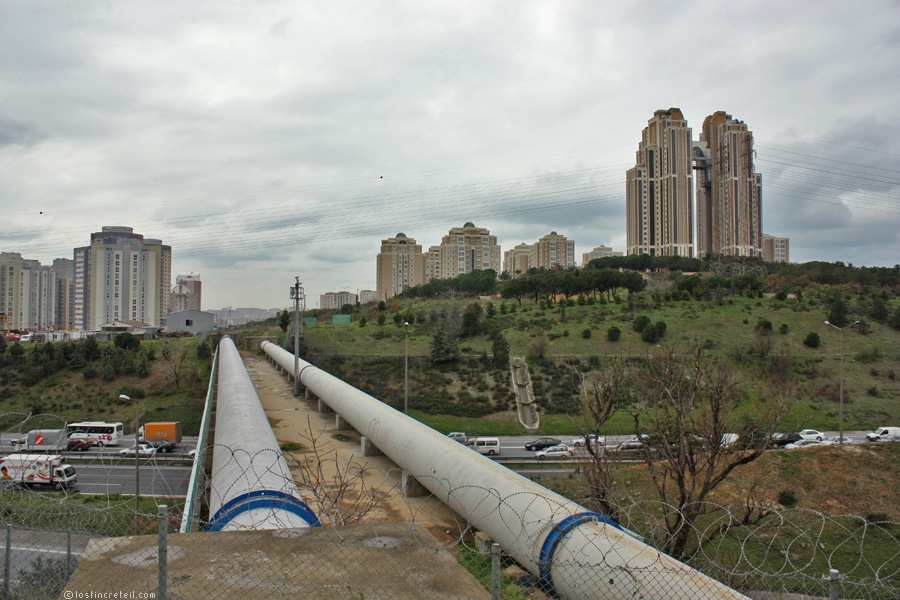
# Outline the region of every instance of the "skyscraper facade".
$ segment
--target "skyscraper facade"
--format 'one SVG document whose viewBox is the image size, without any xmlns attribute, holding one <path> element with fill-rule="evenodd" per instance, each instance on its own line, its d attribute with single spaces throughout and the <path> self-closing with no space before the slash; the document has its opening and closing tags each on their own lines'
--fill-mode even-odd
<svg viewBox="0 0 900 600">
<path fill-rule="evenodd" d="M 698 159 L 697 192 L 697 226 L 698 256 L 703 257 L 709 253 L 738 256 L 762 256 L 762 179 L 760 174 L 755 172 L 753 157 L 753 136 L 746 124 L 721 110 L 705 118 L 699 142 L 694 152 Z"/>
<path fill-rule="evenodd" d="M 411 287 L 425 283 L 425 259 L 421 245 L 417 244 L 415 239 L 409 238 L 403 233 L 399 233 L 393 238 L 382 240 L 380 253 L 376 256 L 376 291 L 378 300 L 386 300 L 393 297 Z"/>
<path fill-rule="evenodd" d="M 202 289 L 202 283 L 199 273 L 188 272 L 176 274 L 176 282 L 171 291 L 169 305 L 169 312 L 177 312 L 187 310 L 201 311 Z"/>
<path fill-rule="evenodd" d="M 77 329 L 94 330 L 104 324 L 118 320 L 141 322 L 157 327 L 164 326 L 169 310 L 171 275 L 171 248 L 157 239 L 145 239 L 142 235 L 134 233 L 132 227 L 116 227 L 104 226 L 101 231 L 91 234 L 91 245 L 74 249 L 75 271 L 75 325 Z"/>
<path fill-rule="evenodd" d="M 692 134 L 680 109 L 656 110 L 643 132 L 637 153 L 635 166 L 626 172 L 626 192 L 627 254 L 694 256 L 693 213 Z"/>
<path fill-rule="evenodd" d="M 762 255 L 765 262 L 790 262 L 789 255 L 789 238 L 772 236 L 773 235 L 763 234 L 762 239 Z"/>
</svg>

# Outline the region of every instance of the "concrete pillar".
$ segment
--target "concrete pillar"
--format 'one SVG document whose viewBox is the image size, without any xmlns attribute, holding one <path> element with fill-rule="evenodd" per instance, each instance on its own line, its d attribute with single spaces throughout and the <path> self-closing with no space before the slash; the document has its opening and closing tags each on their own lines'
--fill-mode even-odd
<svg viewBox="0 0 900 600">
<path fill-rule="evenodd" d="M 407 471 L 402 471 L 402 479 L 401 488 L 407 497 L 418 497 L 430 495 L 430 492 L 423 486 L 411 475 Z"/>
<path fill-rule="evenodd" d="M 494 541 L 489 534 L 482 531 L 476 531 L 473 538 L 476 549 L 480 554 L 488 554 L 491 552 L 491 548 Z"/>
<path fill-rule="evenodd" d="M 344 418 L 339 414 L 335 414 L 335 428 L 339 431 L 343 430 L 352 429 Z"/>
<path fill-rule="evenodd" d="M 332 413 L 334 412 L 323 400 L 319 399 L 318 402 L 318 412 L 323 413 Z"/>
<path fill-rule="evenodd" d="M 364 436 L 360 437 L 361 445 L 361 451 L 364 456 L 378 456 L 383 454 L 375 445 Z"/>
</svg>

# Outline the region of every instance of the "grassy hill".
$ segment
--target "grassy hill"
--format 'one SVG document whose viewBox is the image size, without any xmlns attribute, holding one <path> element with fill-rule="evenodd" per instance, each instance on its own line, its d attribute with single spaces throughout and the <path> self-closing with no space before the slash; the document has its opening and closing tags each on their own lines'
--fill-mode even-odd
<svg viewBox="0 0 900 600">
<path fill-rule="evenodd" d="M 841 359 L 840 332 L 824 323 L 828 314 L 827 289 L 779 299 L 773 295 L 727 296 L 709 300 L 671 299 L 662 281 L 653 290 L 613 302 L 587 301 L 519 303 L 494 298 L 480 303 L 484 328 L 500 332 L 509 344 L 509 355 L 527 355 L 537 400 L 543 412 L 542 427 L 546 433 L 576 433 L 581 378 L 612 359 L 639 360 L 661 351 L 661 346 L 700 344 L 710 353 L 726 357 L 739 372 L 752 399 L 762 399 L 773 388 L 786 390 L 793 401 L 784 429 L 811 427 L 830 431 L 838 428 Z M 435 331 L 459 324 L 472 299 L 393 301 L 382 312 L 372 305 L 356 309 L 350 325 L 332 325 L 326 313 L 315 327 L 304 328 L 306 357 L 320 366 L 395 407 L 402 405 L 404 389 L 404 353 L 408 326 L 410 406 L 425 421 L 442 430 L 463 429 L 473 420 L 490 425 L 490 433 L 515 433 L 520 430 L 509 412 L 514 405 L 508 368 L 492 364 L 492 337 L 483 333 L 460 338 L 461 361 L 433 364 L 431 352 Z M 869 430 L 882 425 L 900 425 L 900 331 L 867 317 L 867 298 L 856 295 L 848 304 L 850 321 L 863 321 L 843 332 L 843 362 L 845 430 Z M 648 344 L 631 325 L 638 316 L 666 324 L 664 337 Z M 611 424 L 611 433 L 629 431 L 630 423 L 624 417 Z M 803 342 L 813 333 L 819 335 L 819 347 L 811 347 Z M 606 338 L 611 327 L 622 330 L 618 342 Z M 771 323 L 771 333 L 761 335 L 758 324 Z M 888 307 L 896 311 L 897 301 Z"/>
</svg>

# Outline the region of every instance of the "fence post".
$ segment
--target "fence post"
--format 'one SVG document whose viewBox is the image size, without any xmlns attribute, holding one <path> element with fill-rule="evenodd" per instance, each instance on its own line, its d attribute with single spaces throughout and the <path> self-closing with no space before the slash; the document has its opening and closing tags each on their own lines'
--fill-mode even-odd
<svg viewBox="0 0 900 600">
<path fill-rule="evenodd" d="M 163 504 L 158 506 L 158 598 L 161 600 L 167 600 L 167 534 L 168 524 L 167 505 Z"/>
<path fill-rule="evenodd" d="M 500 570 L 501 546 L 497 543 L 493 543 L 491 549 L 491 562 L 492 566 L 491 573 L 491 596 L 492 600 L 500 600 Z"/>
<path fill-rule="evenodd" d="M 840 596 L 840 574 L 838 570 L 834 569 L 830 569 L 829 573 L 830 589 L 830 600 L 839 600 Z"/>
<path fill-rule="evenodd" d="M 72 556 L 72 532 L 67 530 L 67 543 L 66 566 L 66 572 L 68 577 L 71 577 L 72 573 L 72 568 L 71 564 Z"/>
<path fill-rule="evenodd" d="M 11 596 L 11 555 L 10 557 L 12 538 L 12 524 L 7 524 L 7 529 L 5 553 L 4 576 L 4 599 L 9 599 Z"/>
</svg>

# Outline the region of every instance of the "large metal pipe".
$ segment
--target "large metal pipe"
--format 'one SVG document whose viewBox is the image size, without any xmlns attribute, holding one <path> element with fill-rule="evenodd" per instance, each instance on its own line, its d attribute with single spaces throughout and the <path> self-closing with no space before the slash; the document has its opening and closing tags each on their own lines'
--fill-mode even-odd
<svg viewBox="0 0 900 600">
<path fill-rule="evenodd" d="M 633 538 L 614 523 L 480 455 L 301 359 L 299 380 L 311 391 L 410 475 L 478 529 L 487 533 L 541 581 L 545 588 L 567 599 L 630 599 L 639 597 L 646 600 L 699 599 L 747 599 L 743 595 Z M 292 372 L 294 355 L 270 342 L 263 342 L 260 348 L 286 372 Z"/>
<path fill-rule="evenodd" d="M 210 498 L 211 519 L 205 531 L 299 528 L 319 525 L 317 518 L 302 500 L 255 390 L 233 341 L 226 337 L 219 343 L 216 415 Z"/>
</svg>

